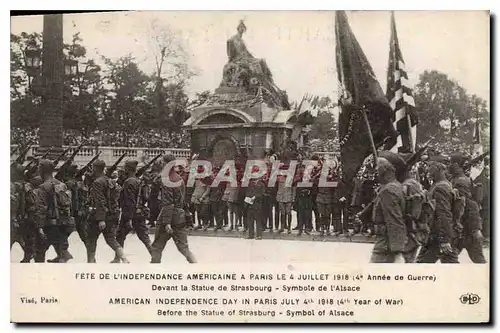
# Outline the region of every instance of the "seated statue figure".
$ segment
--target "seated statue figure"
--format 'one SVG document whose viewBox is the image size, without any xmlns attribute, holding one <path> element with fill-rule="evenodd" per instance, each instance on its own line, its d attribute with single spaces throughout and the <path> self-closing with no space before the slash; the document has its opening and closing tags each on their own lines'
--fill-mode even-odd
<svg viewBox="0 0 500 333">
<path fill-rule="evenodd" d="M 280 90 L 273 82 L 272 74 L 265 60 L 255 58 L 248 50 L 242 37 L 247 28 L 241 20 L 237 28 L 237 34 L 230 38 L 227 42 L 227 48 L 228 62 L 223 69 L 223 79 L 220 85 L 222 87 L 241 87 L 250 88 L 254 87 L 258 84 L 264 89 L 264 100 L 271 102 L 283 108 L 288 109 L 289 107 L 288 99 L 285 93 Z"/>
</svg>

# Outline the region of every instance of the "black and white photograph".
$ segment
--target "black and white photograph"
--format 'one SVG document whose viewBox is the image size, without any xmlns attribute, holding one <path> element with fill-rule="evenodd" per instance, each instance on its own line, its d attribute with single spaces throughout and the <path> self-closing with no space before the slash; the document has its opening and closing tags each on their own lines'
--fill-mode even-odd
<svg viewBox="0 0 500 333">
<path fill-rule="evenodd" d="M 138 320 L 117 315 L 120 304 L 130 310 L 151 308 L 147 321 L 189 321 L 192 315 L 199 321 L 313 321 L 329 305 L 320 321 L 361 321 L 378 300 L 363 300 L 378 287 L 370 280 L 398 279 L 393 266 L 404 271 L 405 288 L 430 292 L 420 285 L 454 280 L 448 272 L 480 272 L 481 289 L 488 293 L 491 236 L 490 175 L 490 12 L 485 11 L 127 11 L 10 16 L 10 254 L 11 276 L 25 272 L 66 272 L 76 290 L 77 297 L 86 298 L 81 292 L 92 285 L 78 285 L 79 280 L 114 280 L 116 293 L 102 298 L 102 306 L 115 306 L 109 318 L 101 312 L 97 321 Z M 34 296 L 22 290 L 33 276 L 17 280 L 11 299 L 11 317 L 23 321 L 41 320 L 41 315 L 26 316 L 24 306 L 41 307 L 53 321 L 94 321 L 91 317 L 55 314 L 56 306 L 67 307 L 57 295 Z M 302 263 L 332 273 L 298 270 L 295 283 L 331 279 L 320 299 L 321 286 L 274 286 L 267 291 L 250 283 L 279 280 L 282 273 L 252 270 L 260 265 L 284 267 L 289 281 Z M 449 320 L 488 322 L 488 296 L 469 289 L 458 290 L 453 305 L 481 303 L 485 318 L 476 313 Z M 145 285 L 146 295 L 135 289 L 132 296 L 120 294 L 128 279 Z M 234 315 L 229 299 L 213 285 L 225 280 L 235 299 Z M 391 307 L 418 306 L 393 295 L 383 312 Z M 186 291 L 170 280 L 200 279 Z M 189 303 L 179 295 L 222 297 Z M 446 321 L 447 314 L 435 317 L 430 309 L 419 320 Z M 253 301 L 235 300 L 237 291 L 250 299 L 252 290 L 260 294 Z M 193 315 L 186 304 L 205 304 L 206 309 Z M 312 310 L 300 309 L 303 297 Z M 354 273 L 354 267 L 362 267 L 365 273 Z M 225 267 L 224 273 L 215 273 L 218 266 Z M 282 289 L 290 300 L 276 294 Z M 239 267 L 252 269 L 240 274 Z M 201 277 L 212 266 L 216 270 Z M 173 276 L 182 269 L 183 278 Z"/>
</svg>

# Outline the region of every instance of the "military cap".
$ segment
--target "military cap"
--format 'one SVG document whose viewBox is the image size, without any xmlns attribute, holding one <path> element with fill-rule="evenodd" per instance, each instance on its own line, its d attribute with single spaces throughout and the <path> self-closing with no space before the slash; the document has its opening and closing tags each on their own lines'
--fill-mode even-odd
<svg viewBox="0 0 500 333">
<path fill-rule="evenodd" d="M 125 169 L 136 169 L 138 165 L 138 161 L 134 160 L 127 160 L 124 165 Z"/>
<path fill-rule="evenodd" d="M 452 164 L 456 164 L 461 167 L 465 165 L 464 164 L 470 160 L 470 155 L 469 157 L 466 153 L 460 152 L 456 152 L 450 156 L 450 163 Z"/>
<path fill-rule="evenodd" d="M 163 161 L 166 163 L 170 163 L 170 162 L 175 160 L 175 156 L 173 154 L 169 154 L 163 157 Z"/>
<path fill-rule="evenodd" d="M 46 173 L 54 171 L 54 166 L 52 161 L 46 159 L 42 159 L 39 163 L 39 170 L 40 170 L 44 173 Z"/>
<path fill-rule="evenodd" d="M 101 170 L 105 168 L 105 166 L 106 166 L 104 161 L 100 159 L 98 159 L 94 161 L 93 166 L 93 167 Z"/>
<path fill-rule="evenodd" d="M 432 155 L 434 156 L 430 156 L 428 160 L 429 162 L 433 162 L 440 163 L 446 165 L 448 164 L 450 160 L 448 156 L 440 155 Z"/>
<path fill-rule="evenodd" d="M 161 171 L 163 166 L 161 162 L 155 162 L 152 166 L 152 167 L 151 171 L 154 172 L 159 172 Z"/>
<path fill-rule="evenodd" d="M 388 151 L 381 151 L 378 157 L 383 158 L 387 160 L 393 165 L 397 172 L 404 170 L 406 167 L 406 163 L 404 158 L 399 154 Z"/>
</svg>

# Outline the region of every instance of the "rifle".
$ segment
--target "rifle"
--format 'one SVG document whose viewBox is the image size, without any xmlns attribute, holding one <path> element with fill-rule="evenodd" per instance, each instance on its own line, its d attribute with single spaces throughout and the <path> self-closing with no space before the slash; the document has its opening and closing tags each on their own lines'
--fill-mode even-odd
<svg viewBox="0 0 500 333">
<path fill-rule="evenodd" d="M 83 176 L 87 170 L 89 170 L 92 164 L 98 159 L 102 152 L 103 151 L 100 151 L 82 168 L 80 170 L 79 169 L 75 175 L 75 179 L 77 179 Z"/>
<path fill-rule="evenodd" d="M 429 140 L 417 151 L 406 161 L 406 171 L 411 170 L 412 167 L 420 160 L 422 155 L 429 145 L 430 144 L 430 140 Z M 372 209 L 373 205 L 375 201 L 375 197 L 369 204 L 365 206 L 362 211 L 356 215 L 361 216 L 365 214 Z"/>
<path fill-rule="evenodd" d="M 112 166 L 108 167 L 106 171 L 106 175 L 109 177 L 111 177 L 112 173 L 116 170 L 118 166 L 121 162 L 126 156 L 127 153 L 123 153 L 119 158 Z"/>
<path fill-rule="evenodd" d="M 61 176 L 65 169 L 71 165 L 74 159 L 80 150 L 83 146 L 85 142 L 86 141 L 82 141 L 80 145 L 74 150 L 71 156 L 67 159 L 65 161 L 61 166 L 55 176 L 56 179 L 61 180 L 59 179 Z M 53 165 L 56 166 L 57 166 L 57 164 Z"/>
<path fill-rule="evenodd" d="M 482 154 L 481 154 L 468 162 L 465 163 L 463 169 L 466 170 L 470 169 L 470 168 L 478 163 L 480 163 L 486 156 L 490 154 L 490 152 L 489 150 Z"/>
<path fill-rule="evenodd" d="M 69 147 L 61 153 L 53 162 L 54 169 L 55 168 L 56 168 L 61 159 L 68 153 L 71 148 L 72 147 Z"/>
<path fill-rule="evenodd" d="M 164 154 L 162 153 L 159 154 L 149 162 L 138 170 L 136 173 L 136 177 L 139 178 L 155 163 L 157 159 L 161 157 Z"/>
<path fill-rule="evenodd" d="M 11 163 L 11 167 L 15 165 L 16 164 L 23 164 L 27 153 L 32 146 L 33 145 L 33 141 L 30 141 L 27 145 L 20 153 L 16 160 Z"/>
<path fill-rule="evenodd" d="M 27 179 L 30 179 L 33 174 L 35 173 L 38 166 L 40 160 L 44 159 L 49 155 L 53 148 L 53 146 L 52 145 L 45 153 L 45 154 L 38 158 L 35 158 L 28 163 L 24 168 L 25 172 L 24 173 Z"/>
</svg>

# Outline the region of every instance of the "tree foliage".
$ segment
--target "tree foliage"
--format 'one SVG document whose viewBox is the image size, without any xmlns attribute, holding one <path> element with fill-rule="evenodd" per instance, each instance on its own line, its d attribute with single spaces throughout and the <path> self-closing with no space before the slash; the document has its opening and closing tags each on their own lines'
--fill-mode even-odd
<svg viewBox="0 0 500 333">
<path fill-rule="evenodd" d="M 477 118 L 482 128 L 483 143 L 489 144 L 489 114 L 487 102 L 476 95 L 469 95 L 465 89 L 445 74 L 437 71 L 426 71 L 420 75 L 419 82 L 416 86 L 414 96 L 420 123 L 417 127 L 417 139 L 420 144 L 431 139 L 432 145 L 458 150 L 468 149 L 471 145 L 475 119 Z"/>
</svg>

